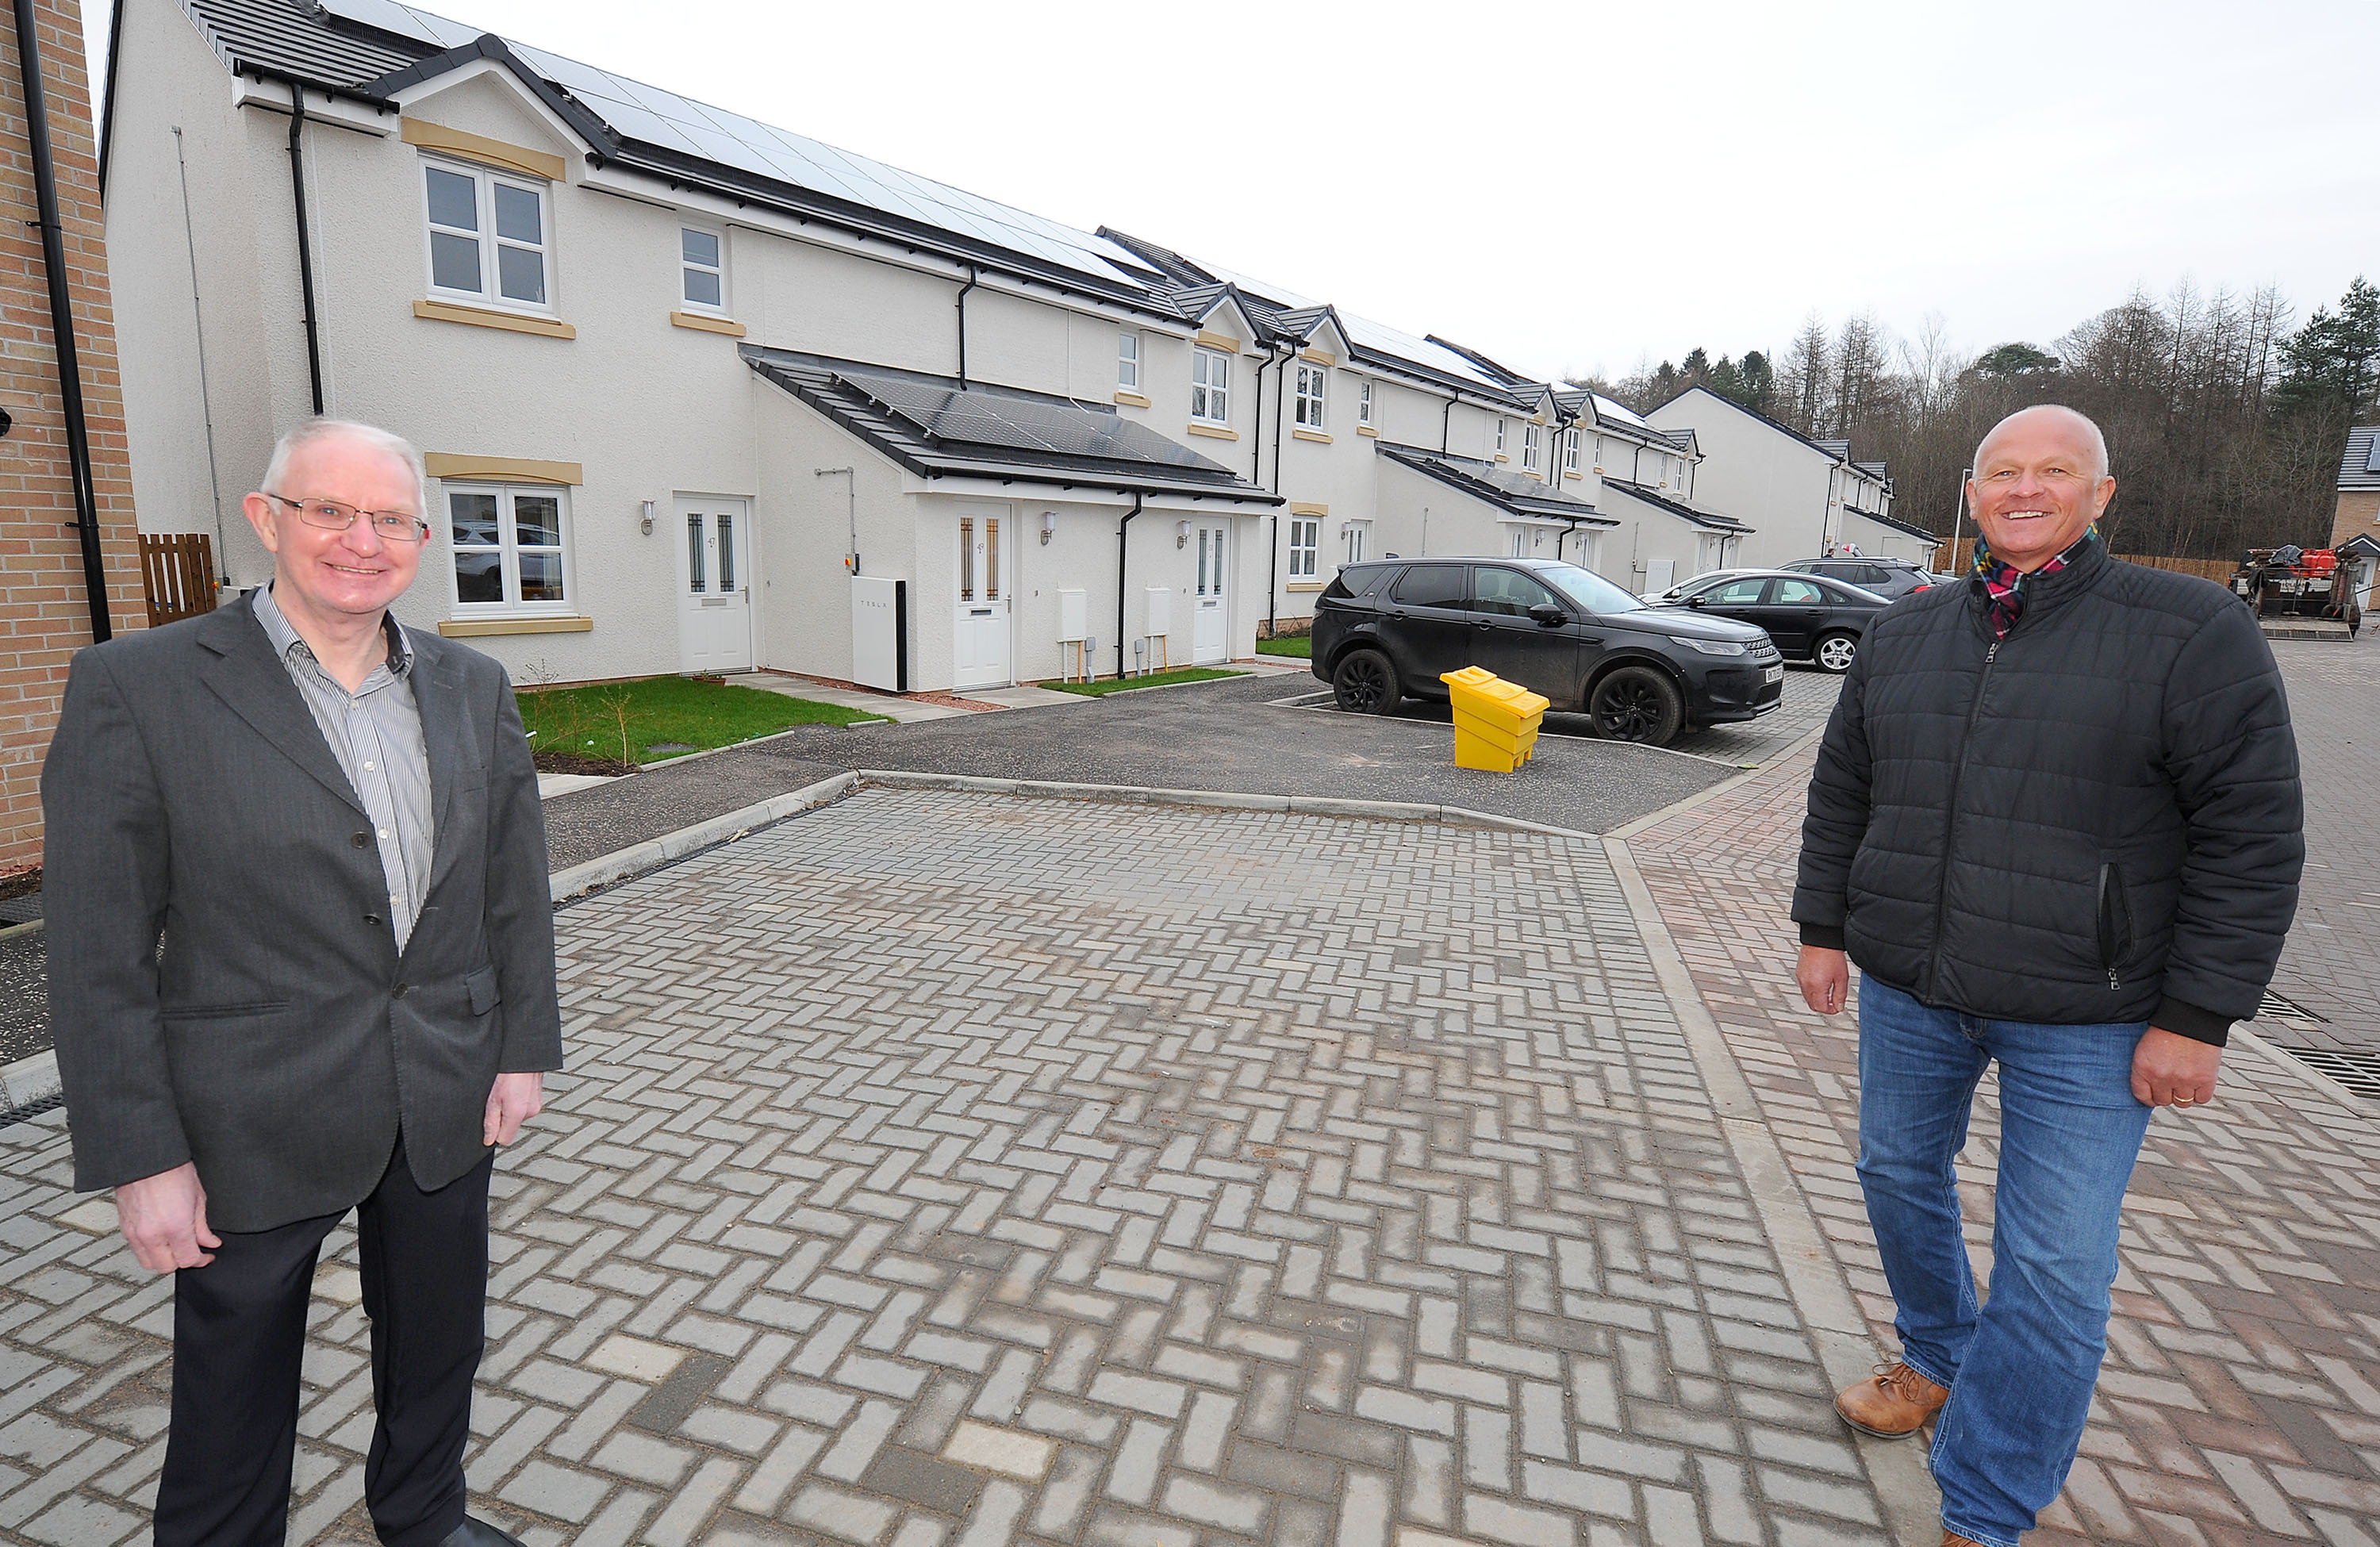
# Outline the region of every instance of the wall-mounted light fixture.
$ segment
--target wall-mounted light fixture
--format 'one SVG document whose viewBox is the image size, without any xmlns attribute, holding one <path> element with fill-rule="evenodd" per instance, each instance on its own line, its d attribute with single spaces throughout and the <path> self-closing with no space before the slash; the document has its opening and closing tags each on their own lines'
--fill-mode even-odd
<svg viewBox="0 0 2380 1547">
<path fill-rule="evenodd" d="M 1191 522 L 1185 518 L 1178 521 L 1176 530 L 1177 549 L 1185 546 L 1191 531 Z"/>
<path fill-rule="evenodd" d="M 1045 546 L 1050 542 L 1057 526 L 1057 513 L 1053 510 L 1045 510 L 1041 513 L 1040 542 Z"/>
<path fill-rule="evenodd" d="M 657 501 L 649 499 L 641 502 L 639 528 L 642 534 L 650 535 L 653 530 L 656 518 Z"/>
</svg>

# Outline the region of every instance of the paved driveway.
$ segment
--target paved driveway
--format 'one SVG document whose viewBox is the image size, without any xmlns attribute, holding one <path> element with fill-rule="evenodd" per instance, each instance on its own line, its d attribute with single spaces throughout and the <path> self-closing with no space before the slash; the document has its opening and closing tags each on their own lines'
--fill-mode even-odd
<svg viewBox="0 0 2380 1547">
<path fill-rule="evenodd" d="M 2365 1055 L 2367 1077 L 2380 1083 L 2380 628 L 2367 627 L 2353 642 L 2276 641 L 2274 648 L 2287 680 L 2306 789 L 2308 859 L 2297 920 L 2287 944 L 2273 988 L 2309 1017 L 2269 1011 L 2258 1029 L 2290 1045 Z"/>
<path fill-rule="evenodd" d="M 877 790 L 586 900 L 560 915 L 572 1074 L 500 1172 L 492 1333 L 469 1468 L 481 1507 L 537 1543 L 843 1541 L 891 1547 L 1293 1545 L 1878 1543 L 1878 1505 L 1747 1188 L 1598 844 L 1422 824 Z M 0 1130 L 0 1533 L 41 1541 L 118 1542 L 138 1533 L 161 1458 L 168 1299 L 110 1236 L 106 1205 L 68 1195 L 63 1126 L 55 1114 Z M 292 1541 L 358 1540 L 369 1383 L 351 1235 L 339 1232 L 319 1273 Z"/>
</svg>

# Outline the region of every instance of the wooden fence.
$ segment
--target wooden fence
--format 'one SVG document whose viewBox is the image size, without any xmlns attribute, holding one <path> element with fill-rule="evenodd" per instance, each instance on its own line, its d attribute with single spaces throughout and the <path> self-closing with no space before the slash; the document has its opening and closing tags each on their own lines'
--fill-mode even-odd
<svg viewBox="0 0 2380 1547">
<path fill-rule="evenodd" d="M 2226 584 L 2238 566 L 2232 560 L 2118 554 L 2114 555 L 2134 565 L 2195 575 Z M 1968 572 L 1974 540 L 1971 537 L 1962 537 L 1958 542 L 1947 572 L 1961 576 Z"/>
<path fill-rule="evenodd" d="M 156 627 L 213 611 L 216 601 L 215 573 L 209 533 L 141 534 L 140 541 L 149 625 Z"/>
</svg>

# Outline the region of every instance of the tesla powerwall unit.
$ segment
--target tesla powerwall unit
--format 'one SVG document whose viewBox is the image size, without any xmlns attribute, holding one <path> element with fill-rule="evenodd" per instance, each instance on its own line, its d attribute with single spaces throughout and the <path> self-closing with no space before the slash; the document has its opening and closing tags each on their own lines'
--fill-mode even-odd
<svg viewBox="0 0 2380 1547">
<path fill-rule="evenodd" d="M 852 577 L 853 681 L 860 686 L 892 691 L 907 692 L 909 670 L 907 641 L 906 580 L 876 577 Z"/>
<path fill-rule="evenodd" d="M 1170 636 L 1170 588 L 1149 587 L 1146 589 L 1147 603 L 1147 635 L 1154 637 Z"/>
<path fill-rule="evenodd" d="M 1078 589 L 1062 589 L 1058 591 L 1061 617 L 1058 640 L 1062 643 L 1071 643 L 1082 641 L 1087 636 L 1087 615 L 1086 591 Z"/>
</svg>

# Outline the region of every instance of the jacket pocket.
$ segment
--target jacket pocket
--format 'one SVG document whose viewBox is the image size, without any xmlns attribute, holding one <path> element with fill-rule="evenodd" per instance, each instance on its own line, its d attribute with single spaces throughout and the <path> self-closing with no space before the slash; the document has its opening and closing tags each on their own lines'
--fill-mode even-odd
<svg viewBox="0 0 2380 1547">
<path fill-rule="evenodd" d="M 475 1016 L 485 1015 L 501 1002 L 496 968 L 491 965 L 468 975 L 465 981 L 471 1011 Z"/>
<path fill-rule="evenodd" d="M 2120 867 L 2111 861 L 2102 865 L 2099 871 L 2097 919 L 2098 942 L 2102 967 L 2107 971 L 2111 988 L 2119 985 L 2117 969 L 2131 947 L 2131 922 Z"/>
<path fill-rule="evenodd" d="M 288 1010 L 291 1001 L 275 1001 L 166 1007 L 160 1010 L 161 1019 L 168 1021 L 218 1019 L 264 1016 Z"/>
</svg>

